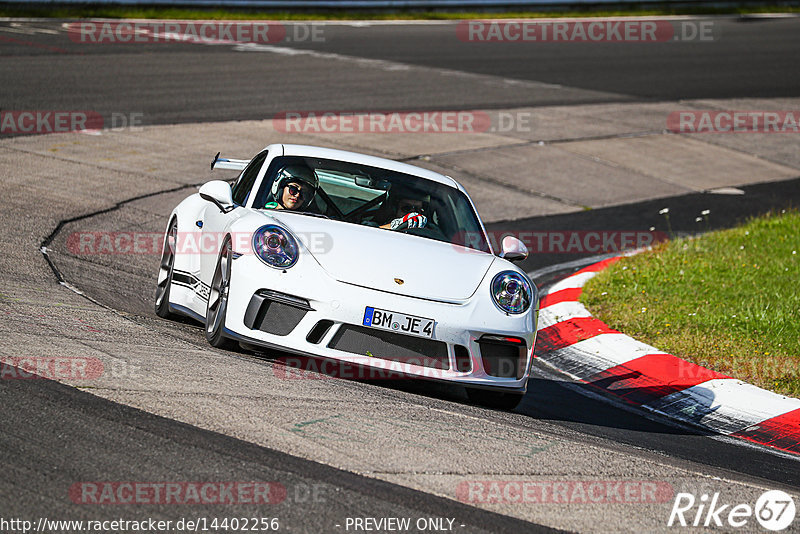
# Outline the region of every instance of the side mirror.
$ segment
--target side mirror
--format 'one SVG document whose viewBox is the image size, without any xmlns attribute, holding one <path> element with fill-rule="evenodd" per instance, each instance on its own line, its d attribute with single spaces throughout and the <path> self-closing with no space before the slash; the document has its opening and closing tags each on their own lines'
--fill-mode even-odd
<svg viewBox="0 0 800 534">
<path fill-rule="evenodd" d="M 200 196 L 205 200 L 214 203 L 223 212 L 231 211 L 234 207 L 232 196 L 232 191 L 230 185 L 226 182 L 219 180 L 214 180 L 204 184 L 199 191 Z"/>
<path fill-rule="evenodd" d="M 529 253 L 527 248 L 522 241 L 513 236 L 507 236 L 502 239 L 500 257 L 512 262 L 526 259 Z"/>
</svg>

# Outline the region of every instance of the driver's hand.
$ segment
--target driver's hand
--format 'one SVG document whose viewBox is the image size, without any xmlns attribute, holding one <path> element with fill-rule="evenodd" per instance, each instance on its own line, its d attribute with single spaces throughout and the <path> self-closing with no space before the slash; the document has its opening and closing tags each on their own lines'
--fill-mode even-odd
<svg viewBox="0 0 800 534">
<path fill-rule="evenodd" d="M 407 223 L 407 228 L 424 228 L 427 224 L 427 217 L 421 214 L 414 212 L 412 212 L 401 218 L 397 218 L 391 221 L 390 227 L 393 231 L 405 223 Z"/>
</svg>

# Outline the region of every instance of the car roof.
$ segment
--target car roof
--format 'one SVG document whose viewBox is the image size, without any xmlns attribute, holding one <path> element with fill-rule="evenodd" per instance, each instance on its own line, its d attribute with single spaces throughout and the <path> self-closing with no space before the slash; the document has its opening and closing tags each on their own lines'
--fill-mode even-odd
<svg viewBox="0 0 800 534">
<path fill-rule="evenodd" d="M 321 158 L 344 161 L 351 163 L 361 164 L 389 170 L 420 177 L 458 189 L 462 189 L 454 179 L 448 176 L 426 169 L 412 165 L 384 158 L 335 149 L 307 145 L 283 144 L 284 155 L 289 155 Z"/>
</svg>

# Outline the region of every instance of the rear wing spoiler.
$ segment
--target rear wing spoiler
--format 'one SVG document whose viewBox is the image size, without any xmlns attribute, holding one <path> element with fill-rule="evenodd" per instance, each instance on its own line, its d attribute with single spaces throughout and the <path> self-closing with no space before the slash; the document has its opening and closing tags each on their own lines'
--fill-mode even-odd
<svg viewBox="0 0 800 534">
<path fill-rule="evenodd" d="M 251 160 L 246 160 L 220 157 L 220 152 L 218 152 L 211 164 L 211 170 L 218 169 L 244 170 Z"/>
</svg>

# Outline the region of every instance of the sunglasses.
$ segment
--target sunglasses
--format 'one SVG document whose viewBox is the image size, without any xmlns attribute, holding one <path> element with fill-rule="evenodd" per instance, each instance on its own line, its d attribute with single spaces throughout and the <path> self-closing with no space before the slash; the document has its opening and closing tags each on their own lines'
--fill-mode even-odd
<svg viewBox="0 0 800 534">
<path fill-rule="evenodd" d="M 300 188 L 300 187 L 293 185 L 288 185 L 287 187 L 289 192 L 292 196 L 296 196 L 299 198 L 303 198 L 305 195 L 305 190 Z"/>
</svg>

